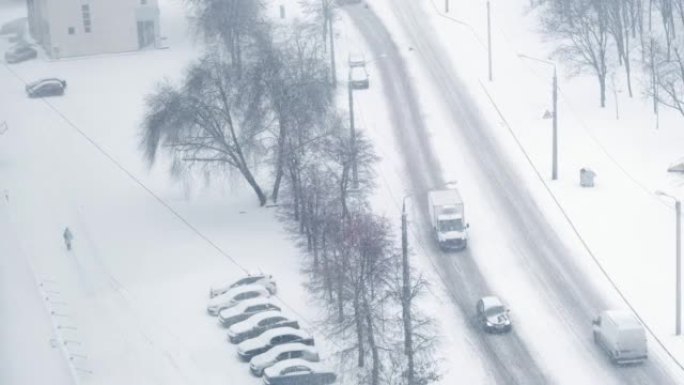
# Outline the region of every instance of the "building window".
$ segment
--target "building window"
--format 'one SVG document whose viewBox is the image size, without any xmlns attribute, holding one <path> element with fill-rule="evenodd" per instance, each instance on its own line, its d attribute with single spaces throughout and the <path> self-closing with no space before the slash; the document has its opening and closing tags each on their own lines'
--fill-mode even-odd
<svg viewBox="0 0 684 385">
<path fill-rule="evenodd" d="M 90 8 L 88 4 L 83 4 L 82 7 L 82 14 L 84 30 L 87 34 L 91 32 L 91 19 Z"/>
<path fill-rule="evenodd" d="M 68 30 L 69 35 L 74 35 L 75 33 L 75 28 L 73 27 L 69 27 Z"/>
</svg>

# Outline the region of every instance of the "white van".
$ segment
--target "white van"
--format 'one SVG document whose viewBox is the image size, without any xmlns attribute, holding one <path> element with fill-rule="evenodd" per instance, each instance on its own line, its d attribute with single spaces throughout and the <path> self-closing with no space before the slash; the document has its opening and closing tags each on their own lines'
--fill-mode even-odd
<svg viewBox="0 0 684 385">
<path fill-rule="evenodd" d="M 609 310 L 601 312 L 597 318 L 593 320 L 593 331 L 594 341 L 603 348 L 613 363 L 620 365 L 634 363 L 639 363 L 647 359 L 647 342 L 645 330 L 634 314 L 627 311 Z"/>
</svg>

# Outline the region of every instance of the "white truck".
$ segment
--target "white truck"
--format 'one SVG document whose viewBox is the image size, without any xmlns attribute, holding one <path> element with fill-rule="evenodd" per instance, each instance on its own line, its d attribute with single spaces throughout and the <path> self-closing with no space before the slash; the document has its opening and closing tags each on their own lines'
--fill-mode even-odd
<svg viewBox="0 0 684 385">
<path fill-rule="evenodd" d="M 619 365 L 633 363 L 639 363 L 647 359 L 648 355 L 646 334 L 644 328 L 634 314 L 628 311 L 608 310 L 600 313 L 598 317 L 593 320 L 593 334 L 595 343 L 599 345 L 607 354 L 612 362 Z"/>
<path fill-rule="evenodd" d="M 438 243 L 443 250 L 460 250 L 466 248 L 467 244 L 467 228 L 470 226 L 465 222 L 464 209 L 464 203 L 457 189 L 452 188 L 444 190 L 437 190 L 428 192 L 428 207 L 429 205 L 431 223 Z"/>
</svg>

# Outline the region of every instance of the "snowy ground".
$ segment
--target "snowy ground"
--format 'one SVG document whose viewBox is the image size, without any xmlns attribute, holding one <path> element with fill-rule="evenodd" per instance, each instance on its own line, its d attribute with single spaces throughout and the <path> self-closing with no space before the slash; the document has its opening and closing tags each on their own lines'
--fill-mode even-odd
<svg viewBox="0 0 684 385">
<path fill-rule="evenodd" d="M 179 0 L 162 2 L 163 34 L 167 36 L 170 49 L 49 62 L 42 59 L 0 69 L 0 121 L 6 120 L 10 129 L 0 137 L 0 230 L 4 234 L 0 248 L 0 318 L 8 324 L 1 335 L 0 358 L 10 370 L 0 370 L 0 384 L 70 383 L 72 377 L 83 383 L 240 383 L 259 383 L 237 359 L 234 347 L 225 342 L 225 332 L 203 312 L 209 283 L 242 275 L 240 268 L 187 227 L 120 169 L 124 168 L 246 269 L 276 273 L 282 299 L 306 319 L 316 319 L 316 310 L 304 304 L 299 252 L 270 209 L 258 209 L 249 190 L 229 187 L 231 180 L 206 186 L 203 180 L 189 180 L 180 186 L 169 179 L 163 166 L 147 170 L 136 147 L 144 95 L 164 76 L 175 78 L 198 51 L 188 33 Z M 682 194 L 682 181 L 663 173 L 669 162 L 679 157 L 684 137 L 676 114 L 662 110 L 657 130 L 648 102 L 619 92 L 619 121 L 613 106 L 600 111 L 592 78 L 568 81 L 561 75 L 560 181 L 548 184 L 599 261 L 655 334 L 684 361 L 684 344 L 673 335 L 673 211 L 651 193 L 658 188 Z M 520 61 L 517 52 L 544 58 L 548 50 L 534 33 L 533 16 L 524 15 L 525 0 L 498 2 L 494 5 L 495 83 L 487 83 L 484 41 L 484 2 L 451 2 L 451 15 L 465 24 L 444 18 L 436 11 L 440 1 L 428 0 L 422 3 L 457 65 L 493 122 L 501 122 L 480 84 L 484 84 L 542 176 L 548 181 L 549 165 L 550 121 L 540 117 L 548 107 L 550 70 L 539 63 Z M 536 314 L 520 333 L 538 336 L 530 343 L 550 371 L 575 371 L 572 381 L 588 382 L 596 368 L 582 363 L 582 353 L 572 340 L 544 327 L 544 321 L 556 318 L 552 304 L 535 296 L 533 284 L 508 280 L 522 275 L 515 260 L 500 266 L 493 261 L 479 262 L 514 306 L 514 318 Z M 401 199 L 407 193 L 402 162 L 394 143 L 374 61 L 383 59 L 368 56 L 372 90 L 356 93 L 358 123 L 376 143 L 380 157 L 377 208 L 398 221 Z M 422 305 L 438 319 L 444 377 L 440 383 L 486 383 L 487 375 L 463 326 L 468 320 L 449 306 L 445 292 L 426 257 L 414 261 L 433 284 Z M 439 101 L 425 93 L 426 118 L 434 127 L 434 141 L 441 158 L 447 160 L 445 179 L 464 179 L 452 172 L 468 166 L 447 145 Z M 25 98 L 22 82 L 45 76 L 60 76 L 69 80 L 67 95 L 44 102 Z M 364 47 L 345 16 L 341 17 L 338 60 L 344 61 L 349 47 Z M 590 278 L 620 306 L 624 306 L 586 253 L 579 253 Z M 472 212 L 471 221 L 480 223 L 472 237 L 483 240 L 493 229 L 485 206 Z M 576 185 L 579 167 L 592 166 L 599 175 L 595 190 L 583 190 Z M 61 230 L 70 225 L 76 237 L 74 252 L 66 253 L 61 242 Z M 391 19 L 390 2 L 372 1 L 402 42 L 401 34 Z M 11 19 L 24 12 L 19 8 L 0 8 L 0 19 Z M 511 152 L 519 151 L 511 142 L 507 126 L 497 126 Z M 481 254 L 502 252 L 497 245 L 480 243 Z M 550 210 L 555 210 L 542 187 L 534 191 Z M 117 160 L 118 166 L 101 154 L 84 134 Z M 465 187 L 466 196 L 478 196 L 477 187 Z M 420 251 L 421 238 L 413 233 L 413 248 Z M 39 373 L 30 364 L 36 360 L 44 364 Z M 339 79 L 346 79 L 345 66 L 339 65 Z M 402 45 L 408 58 L 419 54 Z M 318 343 L 327 344 L 324 337 L 316 334 Z M 1 51 L 8 42 L 0 38 Z M 574 240 L 571 247 L 582 249 Z"/>
<path fill-rule="evenodd" d="M 598 261 L 594 261 L 574 234 L 534 173 L 523 173 L 535 196 L 565 235 L 591 280 L 616 307 L 627 307 L 598 266 L 603 268 L 647 324 L 680 359 L 684 359 L 681 341 L 673 337 L 674 239 L 674 213 L 669 204 L 655 197 L 653 192 L 658 189 L 681 194 L 681 177 L 666 175 L 665 170 L 671 161 L 680 157 L 684 134 L 679 128 L 676 113 L 662 110 L 658 130 L 647 100 L 641 99 L 637 90 L 635 100 L 627 100 L 625 91 L 619 93 L 619 121 L 613 104 L 604 110 L 598 109 L 598 97 L 593 78 L 589 76 L 570 81 L 561 75 L 560 134 L 560 180 L 550 184 L 550 120 L 542 120 L 543 112 L 549 108 L 552 67 L 520 60 L 518 53 L 545 58 L 548 50 L 535 33 L 534 15 L 525 15 L 525 0 L 493 3 L 494 37 L 494 83 L 487 82 L 485 2 L 452 2 L 449 19 L 438 11 L 444 2 L 429 0 L 421 4 L 469 89 L 500 134 L 502 144 L 519 160 L 519 169 L 528 169 L 529 165 L 510 135 L 509 126 L 519 139 L 535 167 L 552 191 Z M 455 170 L 464 170 L 450 143 L 447 123 L 439 109 L 448 107 L 432 96 L 428 87 L 422 87 L 426 117 L 434 126 L 433 143 L 445 165 L 445 179 L 453 179 Z M 371 5 L 392 30 L 409 63 L 422 54 L 412 46 L 392 16 L 394 3 L 372 0 Z M 582 368 L 568 364 L 538 334 L 543 325 L 525 327 L 529 340 L 551 369 Z M 538 313 L 541 307 L 530 307 L 522 293 L 527 290 L 513 285 L 510 294 L 519 313 L 535 312 L 524 320 L 551 319 Z M 497 266 L 482 260 L 481 266 L 500 289 L 505 289 L 506 277 L 515 276 L 510 269 L 517 265 Z M 591 166 L 599 175 L 596 188 L 589 190 L 578 187 L 579 167 Z M 427 84 L 426 75 L 411 63 L 415 84 Z M 464 196 L 478 196 L 475 188 L 466 186 Z M 473 181 L 461 175 L 460 180 Z M 495 109 L 487 94 L 495 101 Z"/>
<path fill-rule="evenodd" d="M 225 330 L 204 312 L 210 283 L 233 280 L 244 274 L 241 268 L 275 274 L 279 287 L 279 299 L 306 325 L 317 316 L 317 308 L 308 305 L 299 270 L 301 256 L 272 209 L 259 209 L 252 193 L 227 179 L 209 185 L 199 177 L 181 184 L 170 180 L 164 164 L 148 170 L 137 148 L 144 97 L 162 77 L 177 78 L 198 50 L 188 31 L 180 0 L 162 1 L 162 32 L 168 39 L 169 49 L 48 62 L 42 59 L 0 68 L 0 120 L 5 120 L 10 128 L 0 138 L 0 172 L 2 247 L 2 294 L 0 304 L 4 326 L 0 358 L 9 370 L 0 370 L 0 384 L 30 384 L 42 382 L 37 375 L 53 384 L 71 383 L 70 373 L 75 373 L 75 382 L 87 384 L 191 384 L 260 383 L 238 359 L 234 346 L 226 342 Z M 43 101 L 25 98 L 23 82 L 46 76 L 59 76 L 68 80 L 66 96 Z M 60 234 L 67 225 L 75 235 L 74 251 L 66 252 Z M 332 351 L 325 337 L 313 330 L 321 352 Z M 22 9 L 2 9 L 2 18 L 14 18 Z M 177 218 L 169 207 L 191 224 L 199 234 Z M 36 374 L 36 359 L 45 369 Z M 3 52 L 8 42 L 0 40 Z M 22 305 L 22 311 L 11 310 Z"/>
</svg>

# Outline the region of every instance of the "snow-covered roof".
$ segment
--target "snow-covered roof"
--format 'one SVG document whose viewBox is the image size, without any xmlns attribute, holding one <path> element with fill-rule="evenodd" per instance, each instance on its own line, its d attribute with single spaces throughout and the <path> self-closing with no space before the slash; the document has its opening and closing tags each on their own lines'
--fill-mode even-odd
<svg viewBox="0 0 684 385">
<path fill-rule="evenodd" d="M 604 312 L 604 315 L 610 318 L 617 324 L 619 329 L 625 329 L 642 328 L 641 324 L 633 313 L 629 311 L 619 310 L 609 310 Z"/>
<path fill-rule="evenodd" d="M 311 335 L 307 332 L 303 330 L 290 327 L 280 327 L 268 330 L 262 334 L 260 336 L 243 342 L 238 345 L 238 349 L 241 351 L 248 351 L 268 344 L 272 338 L 282 335 L 295 335 L 302 339 L 306 339 L 311 338 Z"/>
<path fill-rule="evenodd" d="M 275 376 L 279 376 L 285 370 L 292 367 L 299 366 L 308 368 L 314 372 L 324 372 L 328 370 L 320 363 L 312 362 L 299 358 L 295 358 L 281 361 L 268 368 L 263 372 L 270 377 Z"/>
</svg>

